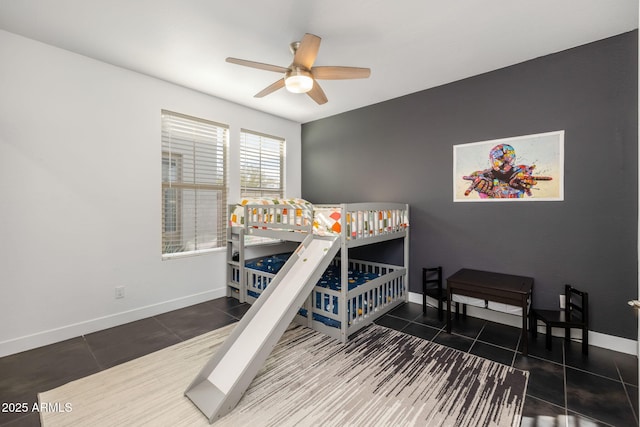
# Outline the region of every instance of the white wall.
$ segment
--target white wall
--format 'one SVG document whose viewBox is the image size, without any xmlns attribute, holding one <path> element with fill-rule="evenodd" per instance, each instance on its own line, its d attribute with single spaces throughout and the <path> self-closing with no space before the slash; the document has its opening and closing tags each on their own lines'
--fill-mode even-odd
<svg viewBox="0 0 640 427">
<path fill-rule="evenodd" d="M 165 109 L 227 124 L 230 128 L 230 201 L 239 199 L 238 158 L 239 131 L 241 127 L 283 137 L 287 140 L 287 196 L 300 197 L 300 124 L 282 119 L 5 32 L 0 30 L 0 304 L 0 356 L 47 344 L 225 295 L 225 252 L 163 261 L 161 257 L 161 186 L 160 110 Z M 125 286 L 125 298 L 115 300 L 115 286 Z"/>
</svg>

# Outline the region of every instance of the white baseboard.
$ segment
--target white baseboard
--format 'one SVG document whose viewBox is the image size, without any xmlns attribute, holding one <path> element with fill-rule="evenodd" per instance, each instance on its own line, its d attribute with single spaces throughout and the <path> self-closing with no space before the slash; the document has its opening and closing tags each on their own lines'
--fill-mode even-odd
<svg viewBox="0 0 640 427">
<path fill-rule="evenodd" d="M 634 340 L 613 336 L 591 331 L 589 331 L 589 344 L 595 346 L 633 355 L 637 355 L 638 343 Z M 522 321 L 521 317 L 519 316 L 477 307 L 467 306 L 467 315 L 478 318 L 516 327 L 521 327 Z M 422 294 L 411 292 L 409 294 L 409 301 L 415 303 L 422 304 Z M 552 335 L 557 336 L 564 337 L 564 329 L 556 328 L 552 328 Z M 581 336 L 580 330 L 573 330 L 571 339 L 579 339 Z M 437 307 L 437 301 L 428 297 L 427 301 L 429 305 Z M 545 331 L 543 327 L 538 327 L 539 332 L 544 333 Z"/>
<path fill-rule="evenodd" d="M 5 341 L 0 342 L 0 357 L 6 356 L 106 329 L 207 301 L 213 299 L 226 296 L 226 289 L 222 288 L 143 307 L 111 315 L 85 321 Z M 637 355 L 637 341 L 590 331 L 589 335 L 590 345 L 613 350 L 632 355 Z M 521 317 L 491 310 L 468 306 L 466 313 L 470 316 L 516 327 L 521 327 Z M 422 304 L 422 294 L 409 292 L 409 301 L 415 303 Z M 553 336 L 563 336 L 564 330 L 553 330 Z M 433 305 L 438 304 L 435 300 L 428 298 L 428 304 Z M 577 334 L 575 338 L 579 338 L 579 331 L 573 331 Z M 544 329 L 539 328 L 540 332 L 544 333 Z"/>
<path fill-rule="evenodd" d="M 189 306 L 225 296 L 226 288 L 219 289 L 179 298 L 110 315 L 60 327 L 5 341 L 0 342 L 0 358 L 9 355 L 51 344 L 124 324 Z"/>
</svg>

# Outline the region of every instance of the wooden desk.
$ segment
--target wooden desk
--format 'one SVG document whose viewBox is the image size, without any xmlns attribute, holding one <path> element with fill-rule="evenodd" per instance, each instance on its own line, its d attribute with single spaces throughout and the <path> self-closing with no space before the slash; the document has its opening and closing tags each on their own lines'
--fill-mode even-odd
<svg viewBox="0 0 640 427">
<path fill-rule="evenodd" d="M 452 295 L 457 294 L 510 305 L 522 307 L 522 351 L 524 356 L 528 354 L 528 335 L 527 331 L 528 303 L 532 299 L 533 278 L 469 269 L 462 269 L 447 278 L 448 295 L 447 300 L 447 332 L 451 334 L 451 309 Z"/>
</svg>

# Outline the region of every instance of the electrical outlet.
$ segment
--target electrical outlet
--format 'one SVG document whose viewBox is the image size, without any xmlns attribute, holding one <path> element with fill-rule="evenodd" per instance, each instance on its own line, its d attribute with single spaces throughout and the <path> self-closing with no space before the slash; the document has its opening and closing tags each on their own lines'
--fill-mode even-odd
<svg viewBox="0 0 640 427">
<path fill-rule="evenodd" d="M 115 297 L 116 299 L 120 299 L 124 298 L 125 294 L 125 290 L 124 286 L 120 286 L 115 288 Z"/>
</svg>

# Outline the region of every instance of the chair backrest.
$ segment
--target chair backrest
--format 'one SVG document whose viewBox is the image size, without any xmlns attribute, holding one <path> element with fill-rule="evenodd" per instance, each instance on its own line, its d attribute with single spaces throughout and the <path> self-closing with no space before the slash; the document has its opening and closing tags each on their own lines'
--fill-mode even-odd
<svg viewBox="0 0 640 427">
<path fill-rule="evenodd" d="M 588 293 L 574 288 L 570 285 L 566 283 L 565 288 L 565 307 L 566 319 L 574 321 L 578 319 L 583 323 L 588 326 Z"/>
<path fill-rule="evenodd" d="M 428 288 L 438 289 L 442 289 L 442 266 L 430 268 L 423 268 L 423 284 Z M 429 285 L 436 285 L 434 286 L 427 286 Z"/>
</svg>

